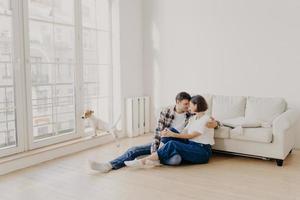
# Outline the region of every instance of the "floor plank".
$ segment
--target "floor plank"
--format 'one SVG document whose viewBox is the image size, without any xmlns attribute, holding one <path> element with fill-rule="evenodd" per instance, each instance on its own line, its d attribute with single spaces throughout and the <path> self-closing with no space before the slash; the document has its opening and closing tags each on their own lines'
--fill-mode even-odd
<svg viewBox="0 0 300 200">
<path fill-rule="evenodd" d="M 82 152 L 66 157 L 50 161 L 0 177 L 0 200 L 17 200 L 22 199 L 39 200 L 43 199 L 70 200 L 80 200 L 85 199 L 94 200 L 116 199 L 129 200 L 141 199 L 145 200 L 162 199 L 170 199 L 174 200 L 185 199 L 257 199 L 288 199 L 292 200 L 296 199 L 300 199 L 300 192 L 299 188 L 300 184 L 300 151 L 294 151 L 286 160 L 283 167 L 277 167 L 274 161 L 268 161 L 257 159 L 228 155 L 214 154 L 209 164 L 173 167 L 164 166 L 151 169 L 136 170 L 125 168 L 105 174 L 100 174 L 89 170 L 87 163 L 88 158 L 93 158 L 99 160 L 109 160 L 120 154 L 133 145 L 142 144 L 146 143 L 150 141 L 150 134 L 132 139 L 126 139 L 121 141 L 121 145 L 118 149 L 115 144 L 110 144 Z"/>
</svg>

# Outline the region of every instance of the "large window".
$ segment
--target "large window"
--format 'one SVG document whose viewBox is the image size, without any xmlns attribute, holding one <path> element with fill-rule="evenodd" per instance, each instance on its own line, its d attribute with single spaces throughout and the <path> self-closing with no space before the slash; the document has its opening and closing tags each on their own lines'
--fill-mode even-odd
<svg viewBox="0 0 300 200">
<path fill-rule="evenodd" d="M 111 122 L 111 107 L 112 97 L 111 90 L 112 92 L 111 76 L 112 71 L 111 62 L 111 44 L 110 40 L 111 30 L 109 12 L 110 14 L 110 6 L 108 0 L 82 0 L 83 32 L 83 44 L 84 88 L 84 109 L 94 109 L 95 115 L 107 122 Z M 86 129 L 87 134 L 89 129 Z"/>
<path fill-rule="evenodd" d="M 0 156 L 10 154 L 18 151 L 10 151 L 3 153 L 5 149 L 14 148 L 23 151 L 79 137 L 85 136 L 89 129 L 80 116 L 84 109 L 93 109 L 96 115 L 105 121 L 111 122 L 112 104 L 112 89 L 111 32 L 111 8 L 109 0 L 0 0 Z M 21 148 L 25 141 L 28 145 Z M 24 123 L 23 118 L 29 119 Z"/>
<path fill-rule="evenodd" d="M 28 8 L 29 24 L 29 40 L 31 75 L 32 103 L 32 126 L 33 140 L 36 141 L 47 138 L 49 139 L 56 136 L 64 134 L 75 134 L 75 117 L 74 68 L 76 60 L 75 57 L 75 45 L 74 0 L 29 0 Z"/>
</svg>

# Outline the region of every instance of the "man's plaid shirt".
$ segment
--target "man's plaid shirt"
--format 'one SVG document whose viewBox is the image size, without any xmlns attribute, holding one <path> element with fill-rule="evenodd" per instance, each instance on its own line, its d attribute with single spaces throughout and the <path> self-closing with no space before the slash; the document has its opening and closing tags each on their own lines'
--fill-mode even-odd
<svg viewBox="0 0 300 200">
<path fill-rule="evenodd" d="M 151 152 L 155 152 L 158 149 L 160 141 L 161 135 L 160 137 L 160 132 L 164 130 L 166 128 L 170 128 L 173 120 L 175 119 L 176 106 L 170 106 L 165 108 L 160 112 L 160 116 L 158 121 L 158 125 L 155 132 L 154 141 L 152 144 L 151 148 Z M 188 122 L 189 118 L 193 115 L 189 112 L 186 113 L 185 126 L 189 123 Z"/>
</svg>

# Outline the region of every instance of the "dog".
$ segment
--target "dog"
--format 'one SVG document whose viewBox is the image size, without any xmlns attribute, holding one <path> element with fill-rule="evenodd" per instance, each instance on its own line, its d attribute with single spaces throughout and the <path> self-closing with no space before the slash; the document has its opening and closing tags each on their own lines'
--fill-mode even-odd
<svg viewBox="0 0 300 200">
<path fill-rule="evenodd" d="M 83 114 L 81 118 L 85 120 L 88 120 L 92 127 L 94 132 L 94 136 L 97 136 L 99 131 L 102 131 L 110 133 L 114 138 L 116 142 L 118 138 L 116 132 L 115 134 L 116 127 L 121 118 L 121 115 L 118 119 L 112 126 L 108 125 L 110 124 L 98 118 L 94 115 L 94 111 L 92 110 L 86 110 Z"/>
</svg>

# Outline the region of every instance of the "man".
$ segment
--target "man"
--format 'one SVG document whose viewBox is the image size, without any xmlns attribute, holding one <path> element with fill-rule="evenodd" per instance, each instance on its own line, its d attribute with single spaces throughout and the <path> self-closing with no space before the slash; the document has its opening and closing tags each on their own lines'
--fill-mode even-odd
<svg viewBox="0 0 300 200">
<path fill-rule="evenodd" d="M 90 165 L 91 169 L 96 170 L 103 173 L 111 170 L 115 170 L 121 168 L 125 166 L 124 162 L 132 160 L 140 156 L 149 155 L 157 150 L 159 146 L 160 142 L 160 134 L 164 129 L 169 128 L 173 128 L 180 132 L 183 130 L 192 114 L 188 111 L 189 109 L 189 103 L 192 97 L 188 93 L 184 92 L 180 92 L 180 93 L 176 95 L 176 105 L 165 108 L 161 111 L 159 119 L 154 138 L 154 142 L 147 144 L 133 147 L 129 149 L 122 155 L 109 162 L 100 163 L 95 161 L 90 161 Z M 178 165 L 181 163 L 181 159 L 180 155 L 175 155 L 165 162 L 165 164 L 170 165 Z M 214 128 L 218 127 L 218 123 L 213 119 L 205 125 L 209 128 Z"/>
</svg>

